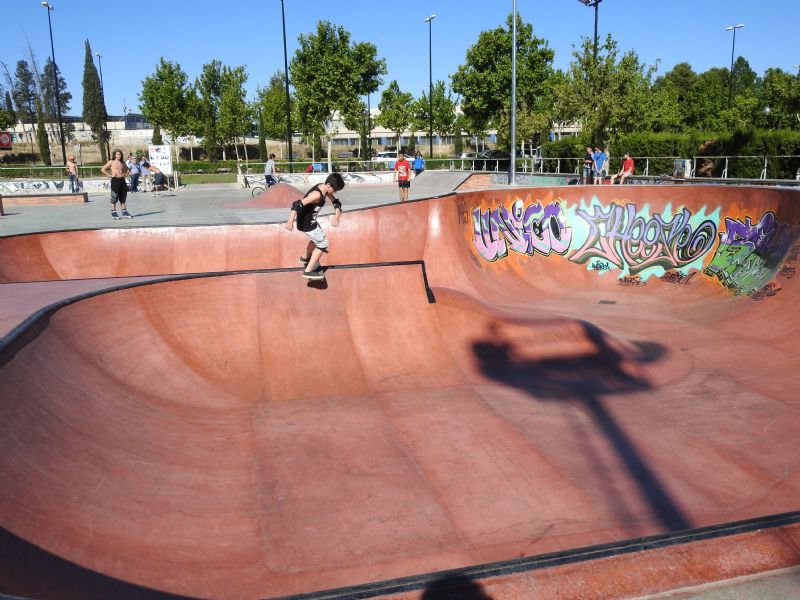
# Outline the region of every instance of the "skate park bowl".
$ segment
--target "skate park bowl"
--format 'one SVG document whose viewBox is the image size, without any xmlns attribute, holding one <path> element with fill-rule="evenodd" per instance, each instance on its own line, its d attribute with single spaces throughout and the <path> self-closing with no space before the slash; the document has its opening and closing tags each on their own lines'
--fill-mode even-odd
<svg viewBox="0 0 800 600">
<path fill-rule="evenodd" d="M 800 246 L 800 193 L 784 188 L 635 185 L 478 190 L 346 213 L 338 228 L 321 218 L 331 242 L 325 282 L 309 282 L 300 276 L 297 260 L 306 238 L 277 224 L 101 229 L 0 237 L 0 291 L 64 289 L 34 311 L 21 294 L 18 323 L 0 340 L 0 593 L 27 598 L 434 598 L 437 588 L 462 598 L 614 598 L 638 596 L 800 565 L 800 400 L 796 391 L 800 338 L 797 263 Z"/>
</svg>

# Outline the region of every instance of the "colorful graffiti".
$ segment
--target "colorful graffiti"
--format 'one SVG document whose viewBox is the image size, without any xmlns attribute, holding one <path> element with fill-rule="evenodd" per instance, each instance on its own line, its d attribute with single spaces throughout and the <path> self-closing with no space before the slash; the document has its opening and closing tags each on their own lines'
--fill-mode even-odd
<svg viewBox="0 0 800 600">
<path fill-rule="evenodd" d="M 576 213 L 590 226 L 585 243 L 571 255 L 570 260 L 583 265 L 593 259 L 602 259 L 622 270 L 625 275 L 636 275 L 654 267 L 660 267 L 666 270 L 683 268 L 704 256 L 712 247 L 716 238 L 717 228 L 714 220 L 706 219 L 698 223 L 692 212 L 684 208 L 671 217 L 656 213 L 651 216 L 640 212 L 634 204 L 612 204 L 606 208 L 594 202 L 591 213 L 581 207 Z"/>
<path fill-rule="evenodd" d="M 751 295 L 764 288 L 776 273 L 789 252 L 798 235 L 798 228 L 777 221 L 775 215 L 771 211 L 764 214 L 758 222 L 754 224 L 749 216 L 743 221 L 725 218 L 726 231 L 720 234 L 720 243 L 713 258 L 704 271 L 705 274 L 716 278 L 735 295 Z"/>
<path fill-rule="evenodd" d="M 526 206 L 522 199 L 517 199 L 512 205 L 510 211 L 504 205 L 482 211 L 480 207 L 473 209 L 472 215 L 473 235 L 473 243 L 482 258 L 488 261 L 494 261 L 508 256 L 509 249 L 514 252 L 530 256 L 536 253 L 546 256 L 552 253 L 563 255 L 569 250 L 572 232 L 566 224 L 561 204 L 557 202 L 550 202 L 543 206 L 540 201 L 532 202 Z"/>
</svg>

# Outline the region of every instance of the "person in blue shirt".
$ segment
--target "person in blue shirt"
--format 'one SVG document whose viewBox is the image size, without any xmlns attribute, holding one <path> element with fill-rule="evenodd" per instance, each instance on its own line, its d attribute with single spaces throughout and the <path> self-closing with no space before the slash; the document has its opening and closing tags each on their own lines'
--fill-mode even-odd
<svg viewBox="0 0 800 600">
<path fill-rule="evenodd" d="M 602 146 L 598 145 L 595 149 L 594 158 L 594 185 L 602 184 L 604 179 L 607 175 L 607 171 L 608 167 L 607 162 L 607 157 Z"/>
<path fill-rule="evenodd" d="M 413 161 L 412 167 L 415 173 L 415 176 L 418 176 L 425 168 L 425 163 L 420 151 L 417 151 L 415 157 Z"/>
</svg>

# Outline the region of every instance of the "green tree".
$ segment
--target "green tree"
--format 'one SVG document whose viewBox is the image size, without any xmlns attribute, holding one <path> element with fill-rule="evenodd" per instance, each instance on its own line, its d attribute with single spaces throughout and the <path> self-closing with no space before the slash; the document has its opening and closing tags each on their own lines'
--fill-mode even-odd
<svg viewBox="0 0 800 600">
<path fill-rule="evenodd" d="M 800 128 L 800 122 L 796 117 L 800 112 L 800 78 L 777 68 L 769 68 L 765 73 L 760 83 L 759 89 L 760 103 L 764 112 L 764 125 L 769 128 L 789 128 L 796 129 Z"/>
<path fill-rule="evenodd" d="M 375 54 L 372 44 L 352 45 L 349 32 L 342 27 L 326 21 L 319 21 L 315 33 L 298 36 L 299 46 L 291 62 L 290 73 L 297 95 L 300 127 L 305 133 L 317 136 L 326 130 L 329 136 L 333 134 L 329 127 L 336 111 L 344 115 L 358 110 L 358 98 L 367 87 L 376 68 L 379 72 L 381 61 L 376 61 L 378 66 L 366 64 L 370 56 Z"/>
<path fill-rule="evenodd" d="M 237 159 L 239 159 L 237 138 L 246 134 L 251 127 L 250 110 L 246 98 L 245 84 L 248 77 L 243 66 L 232 68 L 226 66 L 222 69 L 218 132 L 221 140 L 234 144 Z"/>
<path fill-rule="evenodd" d="M 414 119 L 414 102 L 413 95 L 408 92 L 402 92 L 397 81 L 393 80 L 383 92 L 379 103 L 380 115 L 377 122 L 391 131 L 396 135 L 398 148 L 400 145 L 400 138 L 403 132 L 411 126 Z"/>
<path fill-rule="evenodd" d="M 160 128 L 157 124 L 154 127 L 152 138 L 152 145 L 162 145 L 163 141 Z"/>
<path fill-rule="evenodd" d="M 688 128 L 700 130 L 721 131 L 725 129 L 724 122 L 724 114 L 727 109 L 728 91 L 728 70 L 724 68 L 711 68 L 698 76 L 689 93 L 685 104 L 686 118 L 686 124 Z"/>
<path fill-rule="evenodd" d="M 83 121 L 88 124 L 92 132 L 92 137 L 99 147 L 101 156 L 101 162 L 108 161 L 107 150 L 107 134 L 106 130 L 107 114 L 98 72 L 95 66 L 89 41 L 86 39 L 83 78 Z"/>
<path fill-rule="evenodd" d="M 177 140 L 177 136 L 189 134 L 190 121 L 187 105 L 187 100 L 190 90 L 187 76 L 178 63 L 166 61 L 162 56 L 154 74 L 147 77 L 143 80 L 140 98 L 142 112 L 149 122 L 165 130 L 174 144 Z"/>
<path fill-rule="evenodd" d="M 67 89 L 67 83 L 61 74 L 61 70 L 53 62 L 51 58 L 48 58 L 45 63 L 41 81 L 41 92 L 43 103 L 43 110 L 47 122 L 53 125 L 53 132 L 59 144 L 61 143 L 61 134 L 60 130 L 56 124 L 58 120 L 58 107 L 56 103 L 56 87 L 55 83 L 57 80 L 58 94 L 58 98 L 60 102 L 61 115 L 66 115 L 70 110 L 70 103 L 72 99 L 72 95 Z M 71 130 L 71 124 L 65 122 L 64 127 L 65 134 L 69 139 L 69 134 Z"/>
<path fill-rule="evenodd" d="M 433 85 L 432 120 L 433 130 L 440 138 L 453 133 L 456 116 L 456 104 L 444 81 L 439 80 Z M 429 116 L 431 112 L 431 105 L 428 94 L 423 92 L 421 96 L 414 104 L 413 115 L 414 128 L 418 130 L 426 130 L 430 127 Z"/>
<path fill-rule="evenodd" d="M 52 164 L 51 159 L 48 137 L 45 125 L 45 121 L 41 102 L 37 96 L 35 99 L 35 108 L 37 124 L 37 141 L 40 157 L 43 163 L 48 166 Z"/>
<path fill-rule="evenodd" d="M 203 65 L 200 76 L 196 79 L 194 87 L 198 96 L 196 118 L 192 124 L 193 134 L 203 137 L 203 143 L 209 159 L 212 163 L 217 160 L 217 148 L 219 141 L 219 110 L 222 92 L 222 72 L 223 66 L 220 60 L 212 60 L 211 62 Z"/>
<path fill-rule="evenodd" d="M 466 64 L 460 66 L 452 78 L 452 88 L 462 99 L 462 109 L 467 120 L 475 132 L 482 132 L 501 121 L 504 113 L 510 113 L 510 94 L 512 79 L 512 15 L 506 19 L 506 26 L 481 32 L 477 42 L 467 50 Z M 517 19 L 517 97 L 518 105 L 533 113 L 546 113 L 552 98 L 549 92 L 549 80 L 553 73 L 552 68 L 554 53 L 545 40 L 534 36 L 532 25 L 524 23 L 518 14 Z M 508 132 L 500 136 L 509 139 Z"/>
<path fill-rule="evenodd" d="M 32 124 L 36 118 L 35 105 L 35 101 L 37 96 L 34 76 L 25 60 L 19 60 L 17 64 L 14 77 L 12 92 L 12 96 L 17 114 L 23 122 Z"/>
<path fill-rule="evenodd" d="M 271 76 L 268 85 L 264 88 L 257 88 L 257 94 L 258 98 L 257 103 L 260 110 L 260 126 L 266 138 L 276 140 L 286 139 L 287 126 L 286 105 L 286 94 L 284 84 L 284 72 L 279 70 Z M 293 122 L 295 122 L 297 102 L 293 94 L 290 94 L 290 108 Z"/>
<path fill-rule="evenodd" d="M 356 91 L 359 97 L 375 93 L 383 82 L 382 76 L 388 72 L 385 59 L 377 59 L 377 47 L 371 43 L 357 43 L 353 48 L 355 67 L 358 72 Z M 358 131 L 361 141 L 362 156 L 365 160 L 369 158 L 369 144 L 368 137 L 370 133 L 368 124 L 370 119 L 366 118 L 367 106 L 358 98 L 354 98 L 343 107 L 342 114 L 345 124 L 349 129 Z"/>
<path fill-rule="evenodd" d="M 14 121 L 16 118 L 16 114 L 14 110 L 13 102 L 9 91 L 6 90 L 4 97 L 4 112 Z"/>
<path fill-rule="evenodd" d="M 0 109 L 0 129 L 5 129 L 13 125 L 14 121 L 12 116 L 4 109 Z"/>
</svg>

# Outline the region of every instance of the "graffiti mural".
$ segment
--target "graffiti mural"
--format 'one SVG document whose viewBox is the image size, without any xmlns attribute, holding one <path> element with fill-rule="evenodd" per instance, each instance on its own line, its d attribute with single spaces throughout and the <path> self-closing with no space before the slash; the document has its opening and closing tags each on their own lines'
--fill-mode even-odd
<svg viewBox="0 0 800 600">
<path fill-rule="evenodd" d="M 580 208 L 575 212 L 587 224 L 589 229 L 584 244 L 571 255 L 570 260 L 576 263 L 585 264 L 597 259 L 607 262 L 622 271 L 621 277 L 640 275 L 646 270 L 659 267 L 665 270 L 685 268 L 701 258 L 712 248 L 716 239 L 717 227 L 714 221 L 694 214 L 685 207 L 670 217 L 670 212 L 647 214 L 647 207 L 640 212 L 634 204 L 612 204 L 606 208 L 596 202 L 591 205 L 591 210 Z"/>
<path fill-rule="evenodd" d="M 481 257 L 489 262 L 508 256 L 509 249 L 515 253 L 533 256 L 535 252 L 547 257 L 552 253 L 563 255 L 568 251 L 572 234 L 571 230 L 566 224 L 561 204 L 554 201 L 543 206 L 540 201 L 532 202 L 527 205 L 520 199 L 516 199 L 509 210 L 504 205 L 483 211 L 478 207 L 472 210 L 473 243 Z"/>
<path fill-rule="evenodd" d="M 755 225 L 748 216 L 744 222 L 729 218 L 725 219 L 726 232 L 720 234 L 720 243 L 712 260 L 704 271 L 705 274 L 716 278 L 735 295 L 750 295 L 762 289 L 776 273 L 789 252 L 798 234 L 797 228 L 777 221 L 772 211 L 764 214 Z"/>
</svg>

